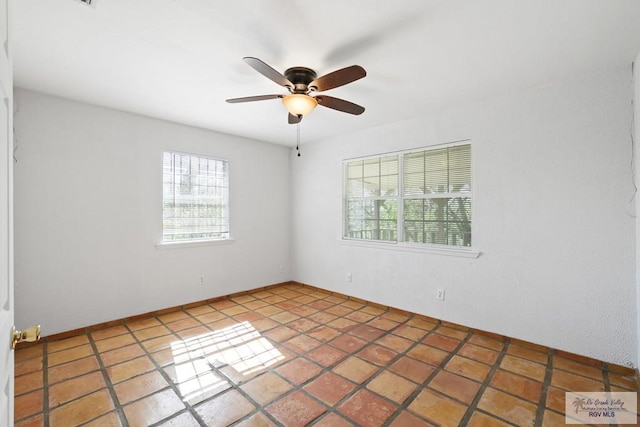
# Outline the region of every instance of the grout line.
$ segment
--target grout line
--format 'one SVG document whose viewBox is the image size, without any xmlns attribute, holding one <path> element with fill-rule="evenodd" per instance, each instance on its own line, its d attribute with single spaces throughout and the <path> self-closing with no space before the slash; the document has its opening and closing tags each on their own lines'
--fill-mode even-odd
<svg viewBox="0 0 640 427">
<path fill-rule="evenodd" d="M 42 360 L 43 368 L 43 426 L 49 426 L 50 411 L 49 404 L 49 393 L 48 370 L 48 361 L 47 342 L 45 341 L 42 348 L 43 354 Z"/>
<path fill-rule="evenodd" d="M 547 362 L 545 374 L 545 378 L 543 379 L 541 393 L 539 398 L 538 403 L 536 414 L 535 427 L 542 427 L 544 418 L 544 414 L 546 409 L 546 402 L 548 391 L 549 385 L 550 387 L 553 371 L 553 366 L 554 350 L 549 348 L 547 355 Z"/>
<path fill-rule="evenodd" d="M 87 332 L 86 334 L 94 354 L 98 363 L 99 369 L 102 375 L 105 382 L 106 387 L 114 405 L 117 414 L 123 426 L 129 426 L 127 421 L 112 383 L 108 375 L 106 367 L 103 362 L 100 351 L 98 351 L 96 344 L 91 334 Z M 99 416 L 105 415 L 104 413 Z"/>
</svg>

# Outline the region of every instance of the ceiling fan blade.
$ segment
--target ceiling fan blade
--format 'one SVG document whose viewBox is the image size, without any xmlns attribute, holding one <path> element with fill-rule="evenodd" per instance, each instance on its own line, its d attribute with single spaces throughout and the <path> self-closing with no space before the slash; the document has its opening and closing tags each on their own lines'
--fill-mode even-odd
<svg viewBox="0 0 640 427">
<path fill-rule="evenodd" d="M 263 75 L 281 86 L 293 88 L 294 86 L 292 82 L 290 81 L 283 75 L 259 59 L 252 57 L 244 57 L 243 60 L 249 65 L 257 71 Z"/>
<path fill-rule="evenodd" d="M 283 95 L 261 95 L 259 96 L 254 96 L 237 98 L 227 99 L 226 102 L 229 103 L 236 103 L 249 102 L 265 100 L 273 99 L 282 98 L 285 96 Z"/>
<path fill-rule="evenodd" d="M 297 116 L 290 113 L 288 115 L 288 123 L 291 124 L 296 124 L 300 122 L 301 122 L 302 118 L 301 116 Z"/>
<path fill-rule="evenodd" d="M 361 106 L 351 102 L 341 99 L 329 96 L 323 95 L 319 95 L 315 97 L 319 105 L 336 110 L 356 115 L 362 114 L 365 110 L 365 108 Z"/>
<path fill-rule="evenodd" d="M 366 76 L 366 71 L 360 66 L 354 65 L 330 73 L 320 77 L 308 84 L 308 86 L 318 91 L 324 91 L 345 85 L 362 78 Z"/>
</svg>

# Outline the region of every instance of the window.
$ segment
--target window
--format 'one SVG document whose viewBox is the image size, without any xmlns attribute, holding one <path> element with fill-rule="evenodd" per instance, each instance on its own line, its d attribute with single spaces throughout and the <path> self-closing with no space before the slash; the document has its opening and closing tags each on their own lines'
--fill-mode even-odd
<svg viewBox="0 0 640 427">
<path fill-rule="evenodd" d="M 471 180 L 471 145 L 467 142 L 433 148 L 345 161 L 345 205 L 344 238 L 380 241 L 465 247 L 471 247 L 471 207 L 472 203 Z"/>
<path fill-rule="evenodd" d="M 163 152 L 163 242 L 195 241 L 200 240 L 220 240 L 229 238 L 229 172 L 228 161 L 218 159 L 172 152 Z"/>
</svg>

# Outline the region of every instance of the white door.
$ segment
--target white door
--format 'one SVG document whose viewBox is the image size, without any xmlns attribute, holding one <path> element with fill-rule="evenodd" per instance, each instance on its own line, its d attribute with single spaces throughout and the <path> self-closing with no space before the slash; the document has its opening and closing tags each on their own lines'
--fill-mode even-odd
<svg viewBox="0 0 640 427">
<path fill-rule="evenodd" d="M 13 113 L 12 70 L 9 47 L 8 0 L 0 0 L 0 427 L 13 426 L 14 360 L 10 338 L 14 320 L 13 305 L 13 153 L 13 132 L 12 127 Z"/>
</svg>

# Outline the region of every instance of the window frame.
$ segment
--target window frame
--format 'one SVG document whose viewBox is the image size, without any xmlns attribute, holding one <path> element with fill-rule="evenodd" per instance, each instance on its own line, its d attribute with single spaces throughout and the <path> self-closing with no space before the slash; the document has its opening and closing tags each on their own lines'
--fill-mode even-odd
<svg viewBox="0 0 640 427">
<path fill-rule="evenodd" d="M 160 194 L 161 198 L 161 217 L 159 241 L 155 246 L 160 249 L 175 247 L 188 247 L 224 244 L 230 243 L 234 241 L 231 234 L 230 198 L 231 172 L 231 168 L 230 161 L 225 158 L 208 155 L 199 154 L 167 149 L 161 151 L 161 190 Z M 187 156 L 193 159 L 221 162 L 225 163 L 226 173 L 225 182 L 226 186 L 223 191 L 224 209 L 224 217 L 226 217 L 226 236 L 220 237 L 211 237 L 170 240 L 164 240 L 165 234 L 165 204 L 164 181 L 164 160 L 165 154 L 183 156 Z"/>
<path fill-rule="evenodd" d="M 466 193 L 447 192 L 443 193 L 435 193 L 428 195 L 423 194 L 417 196 L 404 194 L 404 156 L 422 152 L 449 148 L 458 146 L 469 145 L 472 153 L 474 145 L 470 139 L 451 142 L 365 156 L 343 159 L 342 164 L 343 201 L 342 214 L 342 234 L 339 242 L 344 245 L 382 249 L 388 249 L 413 252 L 421 252 L 475 258 L 479 256 L 480 252 L 476 250 L 475 229 L 475 224 L 473 212 L 475 203 L 475 186 L 473 160 L 472 154 L 470 167 L 471 179 L 470 191 Z M 348 237 L 348 206 L 349 202 L 348 173 L 348 166 L 350 162 L 384 158 L 390 156 L 397 156 L 398 168 L 398 180 L 395 198 L 397 211 L 396 240 L 382 240 Z M 448 198 L 452 199 L 461 195 L 471 199 L 470 216 L 471 246 L 462 246 L 443 244 L 412 242 L 405 242 L 404 205 L 406 199 Z"/>
</svg>

